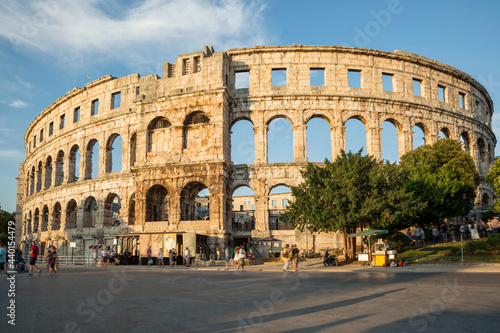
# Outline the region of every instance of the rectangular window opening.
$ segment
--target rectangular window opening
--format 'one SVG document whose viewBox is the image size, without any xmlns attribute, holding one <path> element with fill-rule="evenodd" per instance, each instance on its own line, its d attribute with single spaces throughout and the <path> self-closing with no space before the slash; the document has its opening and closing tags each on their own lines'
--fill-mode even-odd
<svg viewBox="0 0 500 333">
<path fill-rule="evenodd" d="M 36 148 L 36 135 L 34 135 L 33 144 L 33 148 Z"/>
<path fill-rule="evenodd" d="M 361 71 L 359 70 L 353 70 L 349 69 L 348 72 L 348 84 L 350 88 L 361 88 Z"/>
<path fill-rule="evenodd" d="M 112 96 L 111 105 L 111 109 L 120 108 L 121 98 L 121 92 L 116 92 L 118 93 L 113 93 Z"/>
<path fill-rule="evenodd" d="M 272 86 L 275 87 L 282 86 L 286 86 L 287 84 L 287 76 L 286 69 L 272 69 Z"/>
<path fill-rule="evenodd" d="M 383 86 L 383 90 L 386 91 L 393 92 L 393 74 L 382 73 Z"/>
<path fill-rule="evenodd" d="M 460 91 L 459 96 L 459 107 L 463 109 L 465 108 L 465 93 L 461 93 Z"/>
<path fill-rule="evenodd" d="M 272 207 L 277 207 L 277 201 L 276 200 L 272 200 Z"/>
<path fill-rule="evenodd" d="M 422 81 L 418 79 L 413 79 L 413 94 L 416 96 L 421 96 L 421 83 Z"/>
<path fill-rule="evenodd" d="M 235 72 L 235 89 L 249 89 L 249 70 L 245 70 L 247 71 L 241 71 Z"/>
<path fill-rule="evenodd" d="M 193 72 L 196 73 L 201 71 L 201 57 L 199 56 L 195 57 L 194 56 Z"/>
<path fill-rule="evenodd" d="M 287 207 L 288 205 L 288 200 L 287 199 L 283 199 L 283 203 L 282 201 L 283 205 L 283 207 Z"/>
<path fill-rule="evenodd" d="M 59 129 L 63 129 L 65 126 L 65 114 L 64 114 L 60 116 L 60 122 Z"/>
<path fill-rule="evenodd" d="M 183 66 L 182 75 L 185 75 L 189 74 L 190 66 L 190 59 L 183 59 Z"/>
<path fill-rule="evenodd" d="M 93 101 L 92 100 L 91 107 L 91 116 L 97 115 L 98 114 L 99 104 L 99 100 L 97 99 Z"/>
<path fill-rule="evenodd" d="M 54 126 L 54 122 L 50 122 L 49 127 L 49 134 L 48 134 L 49 136 L 53 135 Z"/>
<path fill-rule="evenodd" d="M 44 131 L 42 128 L 40 131 L 40 142 L 41 142 L 45 139 L 43 137 Z"/>
<path fill-rule="evenodd" d="M 311 68 L 310 71 L 310 86 L 324 86 L 325 84 L 324 75 L 325 69 L 323 68 Z"/>
<path fill-rule="evenodd" d="M 78 122 L 80 119 L 80 107 L 78 107 L 74 109 L 73 120 L 74 123 Z"/>
<path fill-rule="evenodd" d="M 444 102 L 446 101 L 445 98 L 445 87 L 443 86 L 438 85 L 438 98 L 440 102 Z"/>
</svg>

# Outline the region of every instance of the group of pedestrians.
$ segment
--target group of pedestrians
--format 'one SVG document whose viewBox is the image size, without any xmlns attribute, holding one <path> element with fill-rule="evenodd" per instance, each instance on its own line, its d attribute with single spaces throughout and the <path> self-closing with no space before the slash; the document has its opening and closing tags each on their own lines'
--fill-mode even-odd
<svg viewBox="0 0 500 333">
<path fill-rule="evenodd" d="M 289 244 L 286 244 L 282 252 L 282 257 L 284 261 L 284 265 L 282 269 L 284 271 L 290 271 L 290 263 L 291 265 L 291 270 L 296 271 L 298 271 L 298 267 L 299 251 L 296 244 L 292 245 L 291 250 Z"/>
</svg>

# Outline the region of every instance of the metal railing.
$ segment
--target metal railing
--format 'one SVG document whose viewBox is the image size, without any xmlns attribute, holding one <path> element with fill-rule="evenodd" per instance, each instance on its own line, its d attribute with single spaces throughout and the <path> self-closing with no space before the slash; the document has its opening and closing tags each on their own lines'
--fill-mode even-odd
<svg viewBox="0 0 500 333">
<path fill-rule="evenodd" d="M 60 265 L 81 265 L 90 266 L 94 264 L 93 256 L 89 255 L 91 256 L 57 256 L 57 260 L 56 262 Z M 42 256 L 38 256 L 36 264 L 41 266 L 46 265 L 47 261 L 47 259 Z M 24 256 L 23 259 L 24 259 L 27 266 L 29 267 L 30 257 L 28 256 Z"/>
</svg>

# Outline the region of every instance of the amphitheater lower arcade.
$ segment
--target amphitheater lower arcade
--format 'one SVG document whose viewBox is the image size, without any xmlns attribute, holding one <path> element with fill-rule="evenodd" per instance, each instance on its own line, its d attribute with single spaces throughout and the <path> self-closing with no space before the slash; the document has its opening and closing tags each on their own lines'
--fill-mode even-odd
<svg viewBox="0 0 500 333">
<path fill-rule="evenodd" d="M 275 189 L 298 185 L 312 150 L 307 130 L 311 120 L 319 118 L 329 126 L 328 142 L 320 142 L 317 146 L 329 146 L 328 158 L 333 159 L 346 147 L 346 121 L 357 119 L 366 127 L 366 152 L 382 160 L 382 125 L 388 122 L 397 129 L 396 149 L 399 157 L 414 148 L 414 132 L 422 131 L 426 144 L 432 144 L 444 136 L 462 142 L 463 148 L 472 156 L 481 178 L 485 177 L 492 163 L 496 139 L 491 128 L 493 105 L 487 91 L 470 76 L 452 67 L 414 54 L 343 47 L 294 45 L 290 46 L 233 49 L 216 53 L 210 46 L 201 51 L 179 56 L 174 63 L 165 63 L 163 79 L 155 75 L 143 77 L 135 74 L 120 78 L 107 76 L 70 91 L 45 109 L 30 125 L 25 135 L 26 159 L 19 167 L 16 224 L 24 250 L 33 239 L 44 247 L 54 244 L 62 255 L 70 253 L 70 244 L 75 255 L 88 255 L 101 237 L 107 246 L 143 255 L 149 244 L 156 254 L 160 247 L 181 250 L 188 247 L 199 252 L 221 246 L 252 242 L 262 256 L 268 257 L 271 243 L 257 241 L 270 235 L 282 241 L 274 244 L 275 251 L 287 243 L 295 243 L 301 248 L 313 249 L 343 247 L 343 235 L 301 233 L 277 217 L 291 199 L 290 193 L 276 193 Z M 291 156 L 288 162 L 270 163 L 269 146 L 285 133 L 272 125 L 278 119 L 285 119 L 291 127 Z M 492 189 L 484 183 L 477 190 L 477 209 L 484 210 L 491 208 L 493 195 Z M 234 143 L 239 133 L 235 129 L 240 122 L 250 122 L 252 132 Z M 236 162 L 236 155 L 250 161 L 243 163 Z M 240 189 L 247 189 L 244 195 L 235 195 Z M 312 79 L 320 74 L 319 84 Z"/>
</svg>

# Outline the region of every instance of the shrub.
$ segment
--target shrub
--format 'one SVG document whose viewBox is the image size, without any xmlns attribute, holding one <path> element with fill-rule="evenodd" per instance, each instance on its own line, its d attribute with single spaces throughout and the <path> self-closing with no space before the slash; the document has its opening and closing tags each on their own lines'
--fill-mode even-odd
<svg viewBox="0 0 500 333">
<path fill-rule="evenodd" d="M 470 241 L 465 244 L 464 249 L 466 252 L 477 251 L 486 251 L 491 250 L 491 248 L 488 243 L 484 240 L 472 240 L 474 241 Z"/>
<path fill-rule="evenodd" d="M 500 233 L 489 234 L 486 240 L 486 244 L 487 243 L 489 247 L 488 250 L 500 250 Z"/>
</svg>

